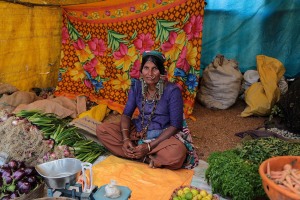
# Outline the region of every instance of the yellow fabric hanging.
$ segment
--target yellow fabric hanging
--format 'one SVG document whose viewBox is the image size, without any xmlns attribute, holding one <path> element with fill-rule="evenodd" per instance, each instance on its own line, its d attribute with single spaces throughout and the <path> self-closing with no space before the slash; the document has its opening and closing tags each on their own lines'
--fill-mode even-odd
<svg viewBox="0 0 300 200">
<path fill-rule="evenodd" d="M 169 200 L 174 189 L 180 186 L 186 185 L 190 185 L 194 172 L 193 170 L 182 169 L 178 170 L 173 170 L 156 168 L 156 169 L 149 168 L 147 164 L 137 162 L 119 158 L 114 156 L 110 156 L 103 161 L 93 166 L 93 179 L 94 185 L 101 186 L 110 183 L 111 180 L 116 180 L 118 185 L 127 186 L 132 192 L 130 200 Z"/>
<path fill-rule="evenodd" d="M 31 7 L 5 2 L 0 2 L 0 78 L 0 82 L 8 83 L 16 87 L 20 90 L 28 91 L 34 87 L 44 88 L 49 87 L 54 87 L 57 85 L 58 73 L 58 67 L 60 63 L 61 37 L 61 30 L 62 12 L 60 7 Z"/>
</svg>

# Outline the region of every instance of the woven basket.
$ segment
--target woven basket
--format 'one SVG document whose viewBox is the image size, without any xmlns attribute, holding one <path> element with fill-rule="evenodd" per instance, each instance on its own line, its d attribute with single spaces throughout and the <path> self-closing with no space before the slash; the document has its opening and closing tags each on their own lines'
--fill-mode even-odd
<svg viewBox="0 0 300 200">
<path fill-rule="evenodd" d="M 39 185 L 33 190 L 27 194 L 22 195 L 19 197 L 15 199 L 17 200 L 31 200 L 45 196 L 45 183 L 42 183 Z"/>
</svg>

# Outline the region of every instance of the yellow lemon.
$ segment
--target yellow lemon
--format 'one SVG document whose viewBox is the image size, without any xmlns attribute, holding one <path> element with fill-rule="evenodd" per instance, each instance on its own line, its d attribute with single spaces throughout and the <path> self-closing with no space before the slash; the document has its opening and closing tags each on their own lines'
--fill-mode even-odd
<svg viewBox="0 0 300 200">
<path fill-rule="evenodd" d="M 193 194 L 193 196 L 197 196 L 195 195 L 199 194 L 199 191 L 196 189 L 191 189 L 191 191 Z"/>
<path fill-rule="evenodd" d="M 194 196 L 192 200 L 198 200 L 197 196 Z"/>
<path fill-rule="evenodd" d="M 184 189 L 183 187 L 183 191 L 186 195 L 186 193 L 190 192 L 190 188 L 189 187 L 185 187 Z"/>
<path fill-rule="evenodd" d="M 185 198 L 188 200 L 192 200 L 193 198 L 193 193 L 192 192 L 188 192 L 185 194 Z"/>
<path fill-rule="evenodd" d="M 198 200 L 201 200 L 202 199 L 202 195 L 201 194 L 197 194 L 196 196 Z"/>
<path fill-rule="evenodd" d="M 184 194 L 183 190 L 178 190 L 177 192 L 177 196 L 182 196 L 182 194 Z"/>
<path fill-rule="evenodd" d="M 206 197 L 208 194 L 206 190 L 201 190 L 200 193 L 202 197 Z"/>
<path fill-rule="evenodd" d="M 212 200 L 213 199 L 213 195 L 212 194 L 208 194 L 207 197 L 209 200 Z"/>
</svg>

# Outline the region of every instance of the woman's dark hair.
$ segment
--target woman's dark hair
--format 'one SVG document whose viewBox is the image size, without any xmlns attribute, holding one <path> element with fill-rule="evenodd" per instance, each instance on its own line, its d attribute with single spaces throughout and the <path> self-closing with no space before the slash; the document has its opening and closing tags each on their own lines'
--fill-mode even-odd
<svg viewBox="0 0 300 200">
<path fill-rule="evenodd" d="M 162 59 L 156 56 L 152 55 L 147 55 L 142 58 L 141 71 L 142 73 L 142 70 L 146 62 L 149 61 L 153 62 L 158 68 L 160 72 L 161 75 L 165 75 L 165 72 L 164 63 Z"/>
</svg>

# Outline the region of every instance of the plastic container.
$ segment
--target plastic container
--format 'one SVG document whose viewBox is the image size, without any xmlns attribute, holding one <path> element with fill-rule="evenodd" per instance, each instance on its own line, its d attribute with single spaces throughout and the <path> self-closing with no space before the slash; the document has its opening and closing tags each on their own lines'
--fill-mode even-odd
<svg viewBox="0 0 300 200">
<path fill-rule="evenodd" d="M 270 199 L 271 200 L 300 200 L 300 195 L 298 195 L 283 188 L 282 188 L 266 176 L 268 162 L 269 162 L 270 168 L 271 170 L 276 171 L 282 170 L 284 165 L 288 163 L 294 163 L 293 168 L 300 169 L 300 156 L 277 156 L 279 157 L 274 157 L 266 160 L 260 165 L 259 169 L 259 173 L 262 179 L 263 186 L 266 193 Z"/>
</svg>

